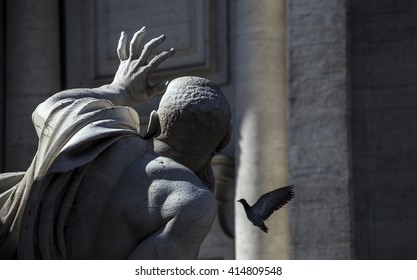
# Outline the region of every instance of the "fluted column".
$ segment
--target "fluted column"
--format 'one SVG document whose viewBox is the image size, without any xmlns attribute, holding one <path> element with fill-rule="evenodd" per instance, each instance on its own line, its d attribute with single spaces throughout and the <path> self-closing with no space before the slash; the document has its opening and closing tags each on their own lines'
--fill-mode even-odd
<svg viewBox="0 0 417 280">
<path fill-rule="evenodd" d="M 25 0 L 8 0 L 7 6 L 6 65 L 6 109 L 5 132 L 5 170 L 10 171 L 25 170 L 28 166 L 36 151 L 37 139 L 31 120 L 31 115 L 36 106 L 49 96 L 60 90 L 60 74 L 59 13 L 58 0 L 41 0 L 37 1 Z"/>
<path fill-rule="evenodd" d="M 236 77 L 235 99 L 236 109 L 237 179 L 236 199 L 245 198 L 251 205 L 262 194 L 277 187 L 286 185 L 288 180 L 287 123 L 286 67 L 285 56 L 285 0 L 261 1 L 241 0 L 235 2 L 235 61 Z M 236 208 L 235 224 L 236 252 L 236 259 L 289 259 L 289 228 L 288 209 L 284 208 L 277 212 L 268 219 L 266 224 L 270 231 L 267 235 L 255 227 L 248 221 L 240 204 Z"/>
</svg>

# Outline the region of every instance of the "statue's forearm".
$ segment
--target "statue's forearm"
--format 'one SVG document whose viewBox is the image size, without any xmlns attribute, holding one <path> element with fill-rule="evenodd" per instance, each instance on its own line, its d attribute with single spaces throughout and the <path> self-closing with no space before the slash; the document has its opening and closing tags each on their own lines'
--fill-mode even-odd
<svg viewBox="0 0 417 280">
<path fill-rule="evenodd" d="M 77 99 L 88 98 L 105 99 L 111 101 L 114 105 L 119 106 L 131 106 L 136 105 L 126 90 L 121 87 L 110 84 L 95 88 L 86 88 L 72 89 L 59 92 L 49 98 L 43 103 L 45 107 L 50 106 L 65 99 Z"/>
<path fill-rule="evenodd" d="M 135 102 L 127 92 L 126 90 L 121 87 L 110 84 L 95 88 L 84 88 L 67 90 L 59 92 L 54 95 L 44 102 L 48 105 L 52 105 L 64 99 L 77 99 L 88 98 L 105 99 L 111 101 L 114 105 L 119 106 L 130 106 L 137 105 Z"/>
<path fill-rule="evenodd" d="M 89 89 L 90 88 L 84 88 L 67 90 L 59 92 L 50 97 L 46 100 L 40 104 L 38 106 L 32 115 L 32 119 L 35 125 L 43 126 L 43 122 L 45 122 L 50 114 L 52 109 L 56 107 L 61 102 L 65 101 L 67 102 L 73 100 L 73 101 L 85 98 L 104 99 L 110 101 L 113 105 L 118 106 L 132 106 L 137 104 L 137 100 L 131 100 L 131 95 L 126 92 L 122 87 L 113 85 L 105 85 L 101 87 Z"/>
<path fill-rule="evenodd" d="M 106 85 L 101 87 L 92 89 L 84 88 L 67 90 L 59 92 L 50 97 L 39 105 L 32 114 L 32 120 L 36 131 L 39 136 L 43 129 L 45 123 L 50 123 L 52 115 L 56 116 L 56 112 L 71 112 L 73 107 L 69 107 L 77 101 L 81 101 L 77 104 L 87 104 L 91 103 L 92 99 L 102 100 L 106 100 L 106 102 L 101 102 L 102 106 L 112 107 L 112 105 L 119 106 L 129 105 L 133 102 L 129 98 L 130 95 L 124 93 L 122 88 L 111 85 Z M 66 114 L 61 115 L 65 116 Z"/>
</svg>

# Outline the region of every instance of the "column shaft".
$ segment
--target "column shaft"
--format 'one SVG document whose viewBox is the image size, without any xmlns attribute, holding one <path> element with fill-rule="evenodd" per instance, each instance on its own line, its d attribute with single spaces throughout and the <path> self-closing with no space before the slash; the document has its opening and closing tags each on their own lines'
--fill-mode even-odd
<svg viewBox="0 0 417 280">
<path fill-rule="evenodd" d="M 52 0 L 31 1 L 27 0 L 9 0 L 7 4 L 6 65 L 6 96 L 5 143 L 5 170 L 10 171 L 24 170 L 28 166 L 36 151 L 37 139 L 31 120 L 31 114 L 38 104 L 51 95 L 60 90 L 61 83 L 60 78 L 59 12 L 58 1 Z"/>
<path fill-rule="evenodd" d="M 287 114 L 285 44 L 285 0 L 269 1 L 259 1 L 243 0 L 236 3 L 236 33 L 235 50 L 236 72 L 236 91 L 235 95 L 236 109 L 236 126 L 237 160 L 238 166 L 236 199 L 244 198 L 252 205 L 260 195 L 273 189 L 287 184 L 288 176 L 287 141 Z M 289 238 L 288 209 L 284 208 L 274 214 L 267 220 L 266 224 L 270 231 L 267 235 L 248 221 L 241 205 L 237 205 L 236 214 L 236 259 L 287 259 L 289 255 Z"/>
</svg>

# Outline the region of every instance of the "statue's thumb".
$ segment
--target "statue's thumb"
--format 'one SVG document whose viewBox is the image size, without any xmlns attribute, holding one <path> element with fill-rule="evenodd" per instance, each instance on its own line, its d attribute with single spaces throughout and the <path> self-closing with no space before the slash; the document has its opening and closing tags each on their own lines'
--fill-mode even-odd
<svg viewBox="0 0 417 280">
<path fill-rule="evenodd" d="M 169 81 L 165 80 L 163 81 L 161 81 L 152 86 L 151 86 L 150 90 L 151 96 L 160 95 L 164 93 L 165 93 L 166 90 L 169 83 Z"/>
</svg>

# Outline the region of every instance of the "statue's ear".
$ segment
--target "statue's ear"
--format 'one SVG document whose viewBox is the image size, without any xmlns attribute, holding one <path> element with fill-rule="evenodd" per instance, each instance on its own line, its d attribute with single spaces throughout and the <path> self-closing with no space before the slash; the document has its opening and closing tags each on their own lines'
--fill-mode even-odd
<svg viewBox="0 0 417 280">
<path fill-rule="evenodd" d="M 160 126 L 159 117 L 157 111 L 153 110 L 150 115 L 149 123 L 148 124 L 147 131 L 144 137 L 142 138 L 146 139 L 149 139 L 155 137 L 157 137 L 160 133 Z"/>
</svg>

